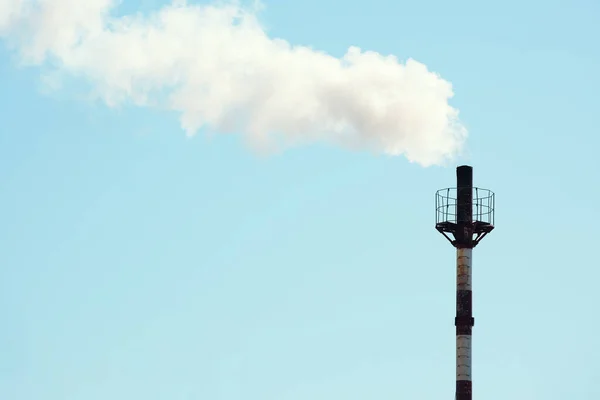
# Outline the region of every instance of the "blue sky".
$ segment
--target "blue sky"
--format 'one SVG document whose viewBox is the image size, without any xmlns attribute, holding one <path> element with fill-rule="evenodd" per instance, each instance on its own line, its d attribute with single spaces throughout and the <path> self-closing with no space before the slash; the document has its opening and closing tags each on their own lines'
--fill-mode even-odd
<svg viewBox="0 0 600 400">
<path fill-rule="evenodd" d="M 428 2 L 306 0 L 302 2 L 266 2 L 260 17 L 271 35 L 341 56 L 350 45 L 423 62 L 453 84 L 455 96 L 452 100 L 469 132 L 466 154 L 448 167 L 422 167 L 404 159 L 322 145 L 301 146 L 266 157 L 253 153 L 238 135 L 185 137 L 176 114 L 126 106 L 114 109 L 84 100 L 68 90 L 48 91 L 40 81 L 41 67 L 23 68 L 6 45 L 0 49 L 0 266 L 0 309 L 4 325 L 0 333 L 0 398 L 13 400 L 62 399 L 233 400 L 429 399 L 452 398 L 454 391 L 454 354 L 455 272 L 454 249 L 434 230 L 434 192 L 454 184 L 456 163 L 473 164 L 475 184 L 497 192 L 497 229 L 474 250 L 474 303 L 473 378 L 476 399 L 596 399 L 600 396 L 597 243 L 600 214 L 600 189 L 597 126 L 600 56 L 598 48 L 600 4 L 590 1 L 510 1 L 485 5 L 475 1 Z M 125 0 L 122 13 L 158 9 L 162 2 Z"/>
</svg>

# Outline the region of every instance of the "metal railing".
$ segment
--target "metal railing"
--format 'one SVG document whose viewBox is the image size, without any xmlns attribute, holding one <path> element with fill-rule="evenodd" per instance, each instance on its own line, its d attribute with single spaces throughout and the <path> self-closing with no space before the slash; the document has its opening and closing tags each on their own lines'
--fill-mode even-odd
<svg viewBox="0 0 600 400">
<path fill-rule="evenodd" d="M 474 222 L 479 222 L 494 225 L 495 194 L 490 190 L 481 188 L 473 187 L 472 198 L 473 210 L 472 217 Z M 452 223 L 456 223 L 457 188 L 447 188 L 436 191 L 436 224 L 448 222 Z"/>
</svg>

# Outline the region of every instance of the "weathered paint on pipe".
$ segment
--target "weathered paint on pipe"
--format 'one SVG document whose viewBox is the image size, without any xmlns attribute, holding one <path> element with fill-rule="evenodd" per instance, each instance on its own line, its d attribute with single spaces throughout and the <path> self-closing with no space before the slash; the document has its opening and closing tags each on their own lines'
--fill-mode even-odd
<svg viewBox="0 0 600 400">
<path fill-rule="evenodd" d="M 471 264 L 472 256 L 472 248 L 457 248 L 457 290 L 472 290 L 472 283 L 471 272 L 472 262 Z"/>
<path fill-rule="evenodd" d="M 456 381 L 471 381 L 471 342 L 472 338 L 471 335 L 458 335 L 456 338 Z"/>
<path fill-rule="evenodd" d="M 474 321 L 472 314 L 472 248 L 468 247 L 458 247 L 456 250 L 456 258 L 457 277 L 456 281 L 457 287 L 456 320 L 455 319 L 456 331 L 456 379 L 457 385 L 456 400 L 472 400 L 472 328 Z"/>
<path fill-rule="evenodd" d="M 471 335 L 458 334 L 456 338 L 456 380 L 471 380 Z M 472 248 L 457 248 L 457 291 L 472 291 L 472 266 L 471 262 L 472 258 Z M 461 304 L 457 304 L 458 308 L 470 316 L 472 315 L 469 305 Z"/>
</svg>

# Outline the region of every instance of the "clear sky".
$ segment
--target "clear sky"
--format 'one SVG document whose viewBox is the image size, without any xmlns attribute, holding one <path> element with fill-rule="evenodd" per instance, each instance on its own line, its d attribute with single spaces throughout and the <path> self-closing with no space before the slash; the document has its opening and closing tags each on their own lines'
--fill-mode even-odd
<svg viewBox="0 0 600 400">
<path fill-rule="evenodd" d="M 600 399 L 600 274 L 597 254 L 600 218 L 600 166 L 598 128 L 600 81 L 600 3 L 591 0 L 478 2 L 433 0 L 420 2 L 306 0 L 267 2 L 258 16 L 270 35 L 341 57 L 350 46 L 418 60 L 453 84 L 455 97 L 450 100 L 469 132 L 464 154 L 446 166 L 422 166 L 403 158 L 323 144 L 299 146 L 268 156 L 259 155 L 238 134 L 186 136 L 176 113 L 126 105 L 114 108 L 85 100 L 78 89 L 48 87 L 44 66 L 22 67 L 20 57 L 4 43 L 0 49 L 0 336 L 0 398 L 8 400 L 257 400 L 452 399 L 455 381 L 455 257 L 453 248 L 434 229 L 434 190 L 454 185 L 456 164 L 473 164 L 475 185 L 497 192 L 496 230 L 475 249 L 473 264 L 474 305 L 473 362 L 474 396 L 478 399 Z M 124 14 L 160 9 L 159 0 L 125 0 L 118 11 Z"/>
</svg>

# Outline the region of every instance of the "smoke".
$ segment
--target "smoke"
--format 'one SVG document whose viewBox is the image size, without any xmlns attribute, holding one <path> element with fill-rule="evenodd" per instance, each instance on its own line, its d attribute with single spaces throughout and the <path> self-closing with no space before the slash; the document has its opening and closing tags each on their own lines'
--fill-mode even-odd
<svg viewBox="0 0 600 400">
<path fill-rule="evenodd" d="M 314 142 L 327 142 L 345 147 L 393 155 L 403 155 L 409 160 L 425 166 L 445 163 L 460 152 L 467 135 L 458 118 L 458 111 L 447 103 L 453 95 L 452 85 L 412 58 L 403 63 L 393 56 L 385 56 L 351 46 L 341 59 L 304 46 L 293 46 L 283 40 L 269 37 L 257 19 L 257 7 L 243 7 L 236 3 L 196 5 L 177 0 L 152 13 L 123 16 L 115 16 L 117 4 L 112 0 L 0 0 L 0 34 L 24 63 L 51 68 L 60 75 L 78 79 L 91 85 L 94 93 L 111 106 L 129 103 L 139 106 L 166 108 L 180 114 L 182 128 L 191 136 L 203 127 L 218 132 L 242 132 L 256 147 L 288 146 Z"/>
</svg>

